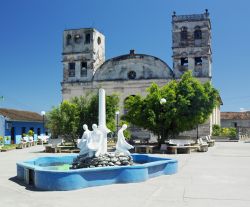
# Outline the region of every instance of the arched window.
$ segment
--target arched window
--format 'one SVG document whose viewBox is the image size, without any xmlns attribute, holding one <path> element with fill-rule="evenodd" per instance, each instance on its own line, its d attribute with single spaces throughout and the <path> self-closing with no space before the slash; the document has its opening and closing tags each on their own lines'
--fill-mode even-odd
<svg viewBox="0 0 250 207">
<path fill-rule="evenodd" d="M 187 40 L 187 35 L 188 37 L 187 31 L 187 27 L 182 27 L 181 30 L 181 34 L 180 32 L 181 36 L 181 41 Z"/>
<path fill-rule="evenodd" d="M 199 26 L 198 26 L 196 27 L 195 28 L 194 35 L 194 39 L 202 39 L 202 32 Z"/>
</svg>

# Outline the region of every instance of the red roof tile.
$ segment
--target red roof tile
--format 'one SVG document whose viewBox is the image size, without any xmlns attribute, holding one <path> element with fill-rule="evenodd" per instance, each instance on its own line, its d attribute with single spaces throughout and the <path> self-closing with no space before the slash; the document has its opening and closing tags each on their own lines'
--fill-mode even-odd
<svg viewBox="0 0 250 207">
<path fill-rule="evenodd" d="M 250 120 L 250 111 L 246 111 L 248 112 L 221 112 L 221 119 L 228 120 Z"/>
<path fill-rule="evenodd" d="M 0 115 L 2 115 L 10 119 L 10 120 L 25 121 L 31 121 L 42 122 L 43 120 L 42 116 L 39 114 L 35 112 L 25 111 L 10 109 L 0 108 Z"/>
</svg>

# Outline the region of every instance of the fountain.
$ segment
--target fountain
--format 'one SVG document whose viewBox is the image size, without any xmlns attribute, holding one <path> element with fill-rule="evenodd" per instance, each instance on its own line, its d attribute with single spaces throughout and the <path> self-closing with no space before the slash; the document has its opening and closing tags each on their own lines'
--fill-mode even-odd
<svg viewBox="0 0 250 207">
<path fill-rule="evenodd" d="M 112 153 L 107 153 L 107 135 L 110 131 L 106 125 L 105 93 L 104 89 L 99 89 L 99 126 L 92 124 L 93 131 L 89 131 L 87 125 L 82 126 L 85 131 L 81 140 L 79 141 L 78 146 L 80 149 L 80 155 L 75 154 L 64 156 L 52 156 L 40 157 L 17 163 L 17 178 L 42 190 L 72 190 L 82 188 L 118 183 L 142 182 L 150 178 L 165 174 L 168 175 L 176 173 L 178 164 L 177 160 L 174 159 L 158 157 L 145 154 L 130 154 L 129 149 L 134 148 L 126 142 L 123 131 L 128 127 L 124 124 L 118 133 L 118 140 L 116 146 L 116 151 Z"/>
</svg>

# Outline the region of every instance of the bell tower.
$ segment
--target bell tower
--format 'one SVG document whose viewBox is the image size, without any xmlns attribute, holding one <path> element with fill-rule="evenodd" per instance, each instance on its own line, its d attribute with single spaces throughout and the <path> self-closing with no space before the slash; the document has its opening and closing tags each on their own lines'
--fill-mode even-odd
<svg viewBox="0 0 250 207">
<path fill-rule="evenodd" d="M 70 82 L 70 83 L 83 82 L 91 82 L 93 75 L 98 67 L 105 61 L 105 38 L 103 34 L 93 28 L 83 28 L 81 29 L 75 29 L 65 30 L 63 33 L 63 51 L 62 55 L 63 69 L 63 80 L 62 84 Z"/>
<path fill-rule="evenodd" d="M 173 68 L 174 73 L 176 79 L 180 78 L 183 73 L 188 70 L 192 71 L 194 77 L 198 77 L 201 82 L 205 82 L 211 80 L 212 77 L 211 72 L 212 57 L 211 44 L 211 25 L 208 11 L 206 8 L 205 13 L 201 14 L 185 15 L 178 15 L 174 12 L 172 16 L 172 32 Z"/>
</svg>

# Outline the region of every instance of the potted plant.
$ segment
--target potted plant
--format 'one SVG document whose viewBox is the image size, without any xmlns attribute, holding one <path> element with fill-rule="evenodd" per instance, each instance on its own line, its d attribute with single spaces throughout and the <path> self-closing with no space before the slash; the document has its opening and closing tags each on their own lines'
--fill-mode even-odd
<svg viewBox="0 0 250 207">
<path fill-rule="evenodd" d="M 34 134 L 33 130 L 29 130 L 27 136 L 28 134 L 29 140 L 30 141 L 31 141 L 32 143 Z"/>
</svg>

